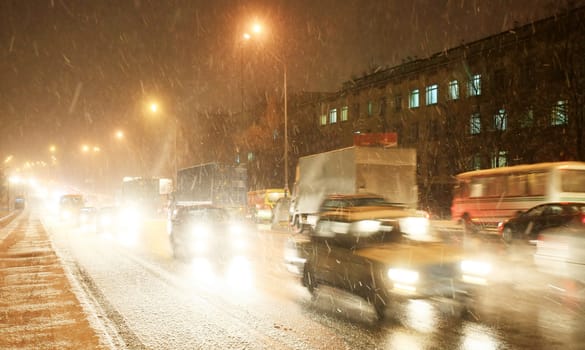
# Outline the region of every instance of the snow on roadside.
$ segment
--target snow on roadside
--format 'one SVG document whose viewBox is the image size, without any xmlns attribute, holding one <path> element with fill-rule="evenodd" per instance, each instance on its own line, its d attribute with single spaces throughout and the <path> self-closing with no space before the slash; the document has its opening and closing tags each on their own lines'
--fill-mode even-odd
<svg viewBox="0 0 585 350">
<path fill-rule="evenodd" d="M 66 274 L 60 259 L 54 251 L 48 236 L 39 220 L 24 213 L 15 218 L 0 231 L 0 348 L 21 349 L 107 349 L 112 348 L 97 331 L 94 324 L 88 321 L 88 313 L 78 299 L 78 294 Z"/>
</svg>

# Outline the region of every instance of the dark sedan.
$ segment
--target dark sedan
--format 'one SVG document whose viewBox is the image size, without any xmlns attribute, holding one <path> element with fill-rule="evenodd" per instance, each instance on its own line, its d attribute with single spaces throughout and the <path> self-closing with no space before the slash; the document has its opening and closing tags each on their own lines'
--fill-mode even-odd
<svg viewBox="0 0 585 350">
<path fill-rule="evenodd" d="M 232 217 L 229 211 L 224 208 L 207 205 L 193 205 L 189 206 L 178 207 L 170 222 L 170 241 L 174 257 L 181 260 L 186 260 L 197 257 L 214 258 L 220 259 L 227 255 L 231 256 L 241 253 L 246 250 L 247 242 L 245 237 L 247 233 L 247 228 L 243 221 Z"/>
<path fill-rule="evenodd" d="M 549 228 L 544 230 L 538 235 L 536 251 L 534 255 L 534 260 L 537 267 L 540 271 L 560 278 L 561 281 L 574 281 L 580 284 L 580 288 L 581 296 L 585 298 L 585 226 L 580 219 L 574 219 L 567 225 L 560 227 Z"/>
<path fill-rule="evenodd" d="M 575 219 L 585 223 L 585 203 L 579 202 L 554 202 L 538 205 L 503 222 L 498 225 L 498 232 L 506 243 L 510 243 L 516 240 L 532 243 L 535 243 L 538 235 L 542 230 L 550 228 L 564 226 Z"/>
<path fill-rule="evenodd" d="M 392 300 L 423 298 L 464 306 L 473 296 L 473 292 L 487 284 L 491 266 L 489 262 L 472 256 L 467 257 L 461 246 L 444 242 L 433 234 L 426 213 L 394 203 L 387 203 L 383 198 L 370 195 L 329 195 L 321 206 L 316 229 L 307 237 L 291 237 L 285 248 L 285 263 L 290 271 L 301 275 L 302 284 L 313 294 L 319 285 L 325 285 L 343 290 L 363 298 L 372 305 L 379 319 L 384 318 L 386 309 Z"/>
</svg>

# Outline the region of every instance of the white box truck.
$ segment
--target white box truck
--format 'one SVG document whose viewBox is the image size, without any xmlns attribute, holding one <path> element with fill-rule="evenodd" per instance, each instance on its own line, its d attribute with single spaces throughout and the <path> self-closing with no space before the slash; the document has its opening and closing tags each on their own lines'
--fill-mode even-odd
<svg viewBox="0 0 585 350">
<path fill-rule="evenodd" d="M 291 199 L 290 219 L 292 227 L 296 232 L 300 232 L 308 226 L 314 227 L 321 202 L 329 194 L 371 193 L 380 195 L 390 202 L 401 203 L 416 208 L 418 201 L 418 195 L 416 177 L 416 149 L 353 146 L 347 148 L 301 157 L 297 163 L 295 182 Z"/>
</svg>

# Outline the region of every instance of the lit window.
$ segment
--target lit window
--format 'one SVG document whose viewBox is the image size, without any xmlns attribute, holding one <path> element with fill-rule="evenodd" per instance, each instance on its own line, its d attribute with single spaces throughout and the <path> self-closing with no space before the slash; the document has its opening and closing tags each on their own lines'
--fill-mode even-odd
<svg viewBox="0 0 585 350">
<path fill-rule="evenodd" d="M 567 101 L 565 100 L 559 100 L 554 106 L 552 112 L 551 125 L 555 126 L 562 125 L 567 125 L 568 123 L 568 115 L 567 111 L 568 111 Z"/>
<path fill-rule="evenodd" d="M 475 113 L 471 115 L 470 122 L 470 132 L 472 135 L 476 135 L 480 133 L 481 131 L 481 122 L 480 115 L 479 113 Z"/>
<path fill-rule="evenodd" d="M 368 117 L 372 116 L 373 114 L 373 102 L 369 101 L 368 102 L 367 109 L 367 113 Z"/>
<path fill-rule="evenodd" d="M 481 94 L 481 74 L 477 74 L 472 76 L 468 82 L 468 96 L 480 96 Z"/>
<path fill-rule="evenodd" d="M 320 125 L 327 125 L 327 116 L 324 114 L 320 116 Z"/>
<path fill-rule="evenodd" d="M 506 109 L 500 109 L 494 116 L 494 129 L 496 130 L 503 131 L 507 129 L 507 114 L 505 110 Z"/>
<path fill-rule="evenodd" d="M 338 109 L 334 108 L 329 111 L 329 120 L 330 124 L 334 124 L 337 123 L 337 110 Z"/>
<path fill-rule="evenodd" d="M 253 152 L 249 152 L 247 155 L 248 162 L 249 161 L 253 161 L 255 157 L 254 158 L 254 154 Z"/>
<path fill-rule="evenodd" d="M 438 87 L 437 83 L 432 85 L 426 87 L 426 105 L 433 105 L 438 103 Z"/>
<path fill-rule="evenodd" d="M 451 100 L 455 100 L 459 99 L 459 85 L 457 80 L 455 80 L 449 82 L 449 93 L 448 98 Z"/>
<path fill-rule="evenodd" d="M 341 110 L 341 121 L 347 121 L 348 119 L 348 106 L 343 106 Z"/>
<path fill-rule="evenodd" d="M 419 106 L 419 90 L 417 89 L 415 89 L 411 91 L 409 98 L 409 108 L 418 108 Z"/>
<path fill-rule="evenodd" d="M 492 168 L 503 167 L 504 167 L 508 165 L 507 158 L 508 160 L 508 152 L 506 151 L 500 151 L 492 157 Z"/>
</svg>

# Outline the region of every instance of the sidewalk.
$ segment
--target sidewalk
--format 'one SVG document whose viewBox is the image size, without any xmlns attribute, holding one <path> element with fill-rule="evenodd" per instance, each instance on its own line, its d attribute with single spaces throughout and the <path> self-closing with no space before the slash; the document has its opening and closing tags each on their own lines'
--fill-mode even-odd
<svg viewBox="0 0 585 350">
<path fill-rule="evenodd" d="M 99 336 L 89 323 L 88 317 L 75 293 L 59 258 L 54 251 L 48 235 L 39 219 L 25 211 L 0 220 L 0 349 L 109 349 L 100 340 Z"/>
</svg>

